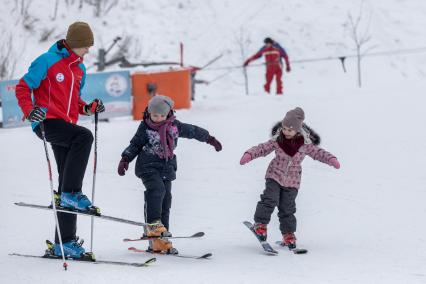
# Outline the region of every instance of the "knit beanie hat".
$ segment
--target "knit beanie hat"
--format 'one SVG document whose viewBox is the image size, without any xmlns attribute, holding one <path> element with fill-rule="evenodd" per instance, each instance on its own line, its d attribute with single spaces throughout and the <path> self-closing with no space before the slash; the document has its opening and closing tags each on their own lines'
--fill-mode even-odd
<svg viewBox="0 0 426 284">
<path fill-rule="evenodd" d="M 68 44 L 70 48 L 74 48 L 89 47 L 94 45 L 94 38 L 93 33 L 90 27 L 87 23 L 83 22 L 75 22 L 69 26 L 66 37 L 66 43 Z"/>
<path fill-rule="evenodd" d="M 174 103 L 172 99 L 166 96 L 160 95 L 156 95 L 152 98 L 151 98 L 148 104 L 148 112 L 151 113 L 155 113 L 163 115 L 167 115 L 170 111 L 172 108 L 173 110 Z"/>
<path fill-rule="evenodd" d="M 282 126 L 290 128 L 298 132 L 302 131 L 301 130 L 303 121 L 305 117 L 304 112 L 300 107 L 296 107 L 296 108 L 287 112 L 282 122 Z"/>
</svg>

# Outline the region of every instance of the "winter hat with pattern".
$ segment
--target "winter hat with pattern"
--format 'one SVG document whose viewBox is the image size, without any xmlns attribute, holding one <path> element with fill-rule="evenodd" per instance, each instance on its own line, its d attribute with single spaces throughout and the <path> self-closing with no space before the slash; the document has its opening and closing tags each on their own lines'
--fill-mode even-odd
<svg viewBox="0 0 426 284">
<path fill-rule="evenodd" d="M 304 112 L 300 107 L 296 107 L 296 108 L 287 112 L 282 122 L 282 126 L 290 128 L 298 132 L 301 130 L 303 121 L 305 117 Z"/>
<path fill-rule="evenodd" d="M 87 23 L 83 22 L 75 22 L 69 26 L 66 37 L 66 42 L 69 46 L 71 48 L 76 48 L 89 47 L 94 45 L 94 38 L 93 33 L 90 27 Z"/>
<path fill-rule="evenodd" d="M 172 108 L 173 110 L 174 103 L 172 99 L 166 96 L 160 95 L 156 95 L 152 98 L 151 98 L 148 104 L 148 112 L 151 113 L 155 113 L 163 115 L 167 115 L 170 111 Z"/>
</svg>

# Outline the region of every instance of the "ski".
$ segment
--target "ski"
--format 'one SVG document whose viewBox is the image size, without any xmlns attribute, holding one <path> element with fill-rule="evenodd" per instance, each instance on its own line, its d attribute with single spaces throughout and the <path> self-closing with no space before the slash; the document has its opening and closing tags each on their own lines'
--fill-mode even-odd
<svg viewBox="0 0 426 284">
<path fill-rule="evenodd" d="M 282 247 L 286 247 L 295 254 L 304 254 L 308 253 L 308 250 L 307 249 L 299 248 L 294 248 L 292 249 L 285 245 L 284 245 L 282 241 L 276 241 L 276 244 L 281 246 Z"/>
<path fill-rule="evenodd" d="M 102 219 L 128 224 L 139 226 L 145 226 L 149 224 L 145 223 L 124 219 L 101 214 L 96 211 L 79 211 L 66 208 L 58 206 L 56 206 L 56 211 L 61 212 L 79 215 L 88 216 L 94 217 Z M 41 205 L 31 204 L 23 202 L 18 202 L 13 204 L 19 206 L 39 209 L 48 210 L 53 210 L 51 206 L 47 206 Z"/>
<path fill-rule="evenodd" d="M 274 249 L 272 247 L 267 241 L 260 240 L 257 235 L 253 229 L 253 225 L 251 222 L 245 221 L 242 223 L 254 234 L 256 238 L 259 242 L 261 245 L 264 251 L 269 254 L 274 255 L 279 254 L 277 253 L 279 252 Z"/>
<path fill-rule="evenodd" d="M 190 236 L 178 236 L 174 237 L 174 236 L 169 237 L 163 236 L 151 236 L 153 237 L 144 236 L 140 238 L 135 239 L 131 239 L 127 238 L 123 239 L 124 242 L 139 241 L 146 240 L 165 239 L 180 239 L 195 238 L 199 238 L 205 235 L 205 233 L 203 232 L 198 232 Z"/>
<path fill-rule="evenodd" d="M 145 253 L 161 255 L 165 255 L 183 258 L 198 259 L 209 259 L 212 255 L 212 253 L 207 253 L 199 256 L 191 255 L 186 255 L 178 253 L 179 254 L 170 254 L 158 252 L 149 251 L 149 250 L 138 249 L 134 247 L 129 247 L 128 250 L 139 253 Z"/>
<path fill-rule="evenodd" d="M 106 264 L 115 265 L 126 266 L 141 267 L 145 267 L 152 263 L 156 261 L 156 258 L 151 258 L 144 262 L 140 263 L 135 263 L 119 261 L 101 260 L 97 260 L 91 257 L 79 258 L 74 258 L 66 257 L 66 260 L 75 261 L 84 263 L 101 264 Z M 11 253 L 10 256 L 17 256 L 31 258 L 51 259 L 58 260 L 62 260 L 62 256 L 56 256 L 51 254 L 39 255 L 34 255 L 15 253 Z"/>
</svg>

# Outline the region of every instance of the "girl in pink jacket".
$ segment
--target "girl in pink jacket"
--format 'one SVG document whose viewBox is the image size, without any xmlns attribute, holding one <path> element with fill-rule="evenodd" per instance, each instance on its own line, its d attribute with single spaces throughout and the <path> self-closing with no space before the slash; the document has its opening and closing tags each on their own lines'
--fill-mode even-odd
<svg viewBox="0 0 426 284">
<path fill-rule="evenodd" d="M 255 222 L 253 228 L 255 232 L 260 240 L 266 240 L 267 236 L 267 225 L 270 221 L 271 215 L 275 207 L 278 207 L 278 215 L 280 223 L 280 230 L 283 237 L 282 244 L 292 249 L 296 248 L 296 238 L 294 234 L 296 230 L 296 219 L 294 215 L 296 208 L 295 200 L 300 186 L 302 169 L 301 164 L 306 155 L 314 159 L 339 169 L 340 165 L 336 157 L 316 145 L 319 143 L 319 137 L 315 137 L 315 144 L 311 139 L 312 137 L 308 131 L 311 130 L 303 123 L 304 117 L 304 111 L 298 107 L 288 111 L 276 133 L 272 139 L 265 143 L 260 144 L 251 148 L 245 152 L 240 161 L 241 166 L 258 157 L 265 157 L 273 151 L 275 151 L 275 157 L 270 163 L 266 173 L 266 186 L 260 200 L 257 205 L 254 217 Z"/>
</svg>

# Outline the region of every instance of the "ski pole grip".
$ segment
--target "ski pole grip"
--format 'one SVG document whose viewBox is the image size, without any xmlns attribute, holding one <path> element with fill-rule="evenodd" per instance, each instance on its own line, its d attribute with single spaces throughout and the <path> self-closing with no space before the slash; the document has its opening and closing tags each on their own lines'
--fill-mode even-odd
<svg viewBox="0 0 426 284">
<path fill-rule="evenodd" d="M 91 113 L 95 113 L 96 111 L 96 109 L 98 105 L 98 101 L 96 100 L 94 100 L 91 105 L 91 111 L 90 109 Z"/>
</svg>

